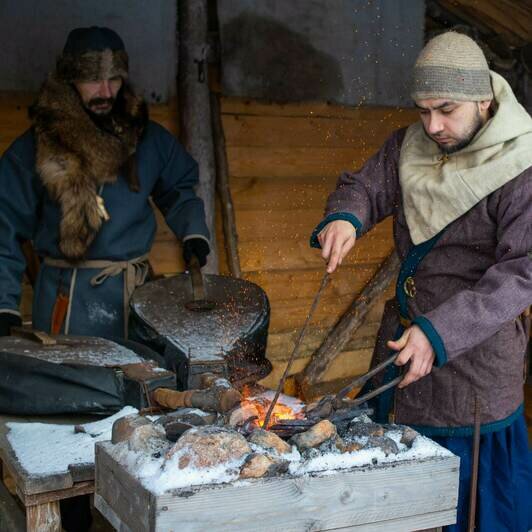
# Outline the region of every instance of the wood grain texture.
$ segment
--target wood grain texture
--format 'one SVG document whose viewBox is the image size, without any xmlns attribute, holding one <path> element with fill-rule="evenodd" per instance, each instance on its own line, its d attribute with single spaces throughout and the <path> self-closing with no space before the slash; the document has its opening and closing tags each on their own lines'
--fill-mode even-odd
<svg viewBox="0 0 532 532">
<path fill-rule="evenodd" d="M 106 450 L 105 446 L 113 446 L 109 441 L 104 443 L 98 442 L 95 448 L 96 473 L 95 486 L 95 492 L 99 497 L 94 499 L 96 508 L 104 510 L 99 504 L 99 500 L 104 499 L 107 504 L 126 527 L 136 532 L 152 530 L 151 525 L 153 513 L 152 495 L 116 462 Z"/>
<path fill-rule="evenodd" d="M 321 380 L 329 364 L 337 357 L 361 324 L 363 323 L 370 308 L 378 298 L 390 285 L 396 278 L 399 271 L 400 261 L 394 251 L 375 275 L 367 284 L 346 311 L 320 347 L 313 355 L 311 360 L 305 369 L 303 378 L 307 383 L 312 384 Z"/>
<path fill-rule="evenodd" d="M 27 532 L 62 532 L 60 511 L 59 502 L 55 501 L 27 507 L 26 510 L 26 520 Z"/>
<path fill-rule="evenodd" d="M 292 530 L 296 531 L 323 530 L 373 526 L 375 530 L 397 530 L 401 519 L 409 519 L 410 530 L 450 524 L 454 521 L 457 498 L 459 461 L 457 457 L 439 458 L 339 471 L 327 476 L 281 477 L 253 480 L 241 485 L 206 486 L 200 489 L 177 490 L 157 496 L 152 494 L 146 499 L 146 490 L 114 461 L 112 445 L 108 442 L 97 444 L 97 479 L 101 477 L 99 469 L 113 472 L 105 475 L 106 486 L 102 491 L 97 480 L 97 508 L 102 498 L 118 519 L 127 526 L 139 531 L 246 530 Z M 123 493 L 123 499 L 112 495 L 118 492 Z"/>
</svg>

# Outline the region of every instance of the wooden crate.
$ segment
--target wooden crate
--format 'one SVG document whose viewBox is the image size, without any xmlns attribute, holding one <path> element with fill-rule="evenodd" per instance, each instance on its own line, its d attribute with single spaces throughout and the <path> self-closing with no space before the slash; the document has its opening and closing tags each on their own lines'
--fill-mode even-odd
<svg viewBox="0 0 532 532">
<path fill-rule="evenodd" d="M 372 531 L 381 530 L 421 530 L 455 523 L 458 486 L 459 459 L 454 456 L 337 471 L 333 474 L 251 480 L 244 483 L 207 486 L 201 488 L 173 490 L 157 496 L 145 488 L 113 458 L 113 446 L 109 441 L 96 444 L 96 473 L 95 506 L 117 530 L 124 532 L 232 530 L 247 531 L 310 531 L 340 529 Z"/>
</svg>

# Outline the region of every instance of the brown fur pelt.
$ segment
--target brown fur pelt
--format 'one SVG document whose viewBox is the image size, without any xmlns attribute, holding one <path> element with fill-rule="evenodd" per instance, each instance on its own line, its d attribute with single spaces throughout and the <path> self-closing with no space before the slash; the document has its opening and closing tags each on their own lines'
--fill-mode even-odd
<svg viewBox="0 0 532 532">
<path fill-rule="evenodd" d="M 111 114 L 98 125 L 87 113 L 75 88 L 70 84 L 51 75 L 44 84 L 37 100 L 29 111 L 34 127 L 37 145 L 36 168 L 51 198 L 58 202 L 62 212 L 59 248 L 66 258 L 73 261 L 82 259 L 102 224 L 102 220 L 97 202 L 98 189 L 102 185 L 115 182 L 121 170 L 125 172 L 131 190 L 139 191 L 139 184 L 135 161 L 136 148 L 148 119 L 146 105 L 126 84 L 122 87 Z"/>
</svg>

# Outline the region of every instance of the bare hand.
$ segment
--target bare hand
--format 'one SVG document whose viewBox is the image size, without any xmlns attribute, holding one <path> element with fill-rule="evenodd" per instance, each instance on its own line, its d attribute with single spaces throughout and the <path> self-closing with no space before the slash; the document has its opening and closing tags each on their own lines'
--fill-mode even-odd
<svg viewBox="0 0 532 532">
<path fill-rule="evenodd" d="M 327 269 L 327 273 L 333 273 L 339 264 L 341 264 L 343 259 L 354 246 L 356 241 L 356 234 L 354 226 L 350 222 L 342 220 L 337 220 L 327 224 L 323 230 L 318 235 L 318 240 L 322 248 L 322 256 L 328 264 Z"/>
<path fill-rule="evenodd" d="M 399 366 L 403 366 L 410 360 L 410 366 L 408 371 L 398 386 L 398 388 L 403 388 L 427 375 L 431 372 L 435 358 L 435 354 L 431 344 L 422 330 L 416 324 L 407 329 L 397 341 L 389 341 L 387 344 L 389 348 L 401 352 L 394 363 Z"/>
</svg>

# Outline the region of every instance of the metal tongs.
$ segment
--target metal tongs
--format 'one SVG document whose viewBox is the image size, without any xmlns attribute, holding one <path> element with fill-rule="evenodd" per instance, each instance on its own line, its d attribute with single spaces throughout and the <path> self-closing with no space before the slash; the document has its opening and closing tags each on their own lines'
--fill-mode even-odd
<svg viewBox="0 0 532 532">
<path fill-rule="evenodd" d="M 400 352 L 395 353 L 395 354 L 379 364 L 369 371 L 354 380 L 335 395 L 335 400 L 339 402 L 345 401 L 345 398 L 350 391 L 354 388 L 362 387 L 367 381 L 390 365 L 395 362 Z M 403 376 L 401 375 L 370 392 L 349 401 L 349 405 L 354 407 L 358 406 L 371 399 L 379 395 L 389 389 L 395 386 L 402 380 Z"/>
<path fill-rule="evenodd" d="M 308 417 L 317 418 L 326 418 L 338 410 L 342 410 L 348 408 L 352 409 L 358 407 L 367 401 L 381 394 L 387 390 L 395 386 L 402 380 L 403 376 L 401 375 L 374 390 L 354 399 L 346 399 L 346 397 L 352 389 L 362 387 L 367 381 L 393 363 L 398 358 L 399 351 L 392 356 L 376 366 L 366 373 L 358 377 L 349 384 L 343 388 L 335 395 L 328 395 L 322 398 L 312 409 L 307 412 Z"/>
</svg>

